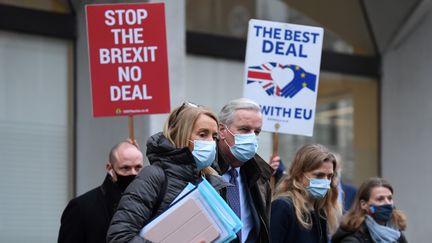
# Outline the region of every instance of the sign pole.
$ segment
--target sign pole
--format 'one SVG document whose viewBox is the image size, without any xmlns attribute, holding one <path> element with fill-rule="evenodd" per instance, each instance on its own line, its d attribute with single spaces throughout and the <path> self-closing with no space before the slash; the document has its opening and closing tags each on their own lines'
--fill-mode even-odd
<svg viewBox="0 0 432 243">
<path fill-rule="evenodd" d="M 280 124 L 278 123 L 276 123 L 275 126 L 275 132 L 272 133 L 272 142 L 273 140 L 272 147 L 272 155 L 271 159 L 272 159 L 277 156 L 278 156 L 278 148 L 279 142 L 278 129 L 280 128 Z M 270 179 L 270 185 L 273 193 L 276 185 L 275 177 L 273 174 Z"/>
<path fill-rule="evenodd" d="M 134 130 L 134 123 L 133 116 L 131 115 L 129 116 L 128 117 L 128 121 L 129 133 L 129 137 L 131 140 L 132 144 L 136 145 L 135 141 Z"/>
<path fill-rule="evenodd" d="M 275 125 L 275 132 L 272 133 L 272 139 L 273 143 L 272 148 L 272 158 L 278 155 L 278 149 L 279 141 L 278 130 L 280 126 L 279 122 L 278 124 L 277 122 Z"/>
</svg>

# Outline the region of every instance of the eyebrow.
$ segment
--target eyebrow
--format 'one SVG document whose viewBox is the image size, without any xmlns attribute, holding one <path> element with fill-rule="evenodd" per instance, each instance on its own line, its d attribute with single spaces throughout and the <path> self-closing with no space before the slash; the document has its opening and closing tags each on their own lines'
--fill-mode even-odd
<svg viewBox="0 0 432 243">
<path fill-rule="evenodd" d="M 331 177 L 335 174 L 333 173 L 327 174 L 323 172 L 317 172 L 312 174 L 315 174 L 313 175 L 320 176 L 331 176 Z"/>
<path fill-rule="evenodd" d="M 313 173 L 317 175 L 319 174 L 322 175 L 327 175 L 327 173 L 323 172 L 318 172 L 320 171 Z M 334 173 L 329 173 L 329 175 L 332 175 Z"/>
<path fill-rule="evenodd" d="M 391 198 L 394 196 L 392 195 L 379 195 L 376 197 L 381 198 Z"/>
<path fill-rule="evenodd" d="M 198 132 L 208 132 L 211 130 L 207 128 L 201 128 L 196 131 Z"/>
</svg>

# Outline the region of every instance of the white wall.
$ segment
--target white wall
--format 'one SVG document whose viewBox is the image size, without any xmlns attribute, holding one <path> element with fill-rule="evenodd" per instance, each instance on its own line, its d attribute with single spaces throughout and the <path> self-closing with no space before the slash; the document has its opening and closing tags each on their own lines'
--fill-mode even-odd
<svg viewBox="0 0 432 243">
<path fill-rule="evenodd" d="M 432 88 L 431 76 L 432 68 L 432 50 L 430 46 L 432 39 L 432 17 L 430 13 L 410 34 L 398 48 L 391 50 L 383 56 L 382 98 L 381 140 L 382 154 L 382 176 L 391 182 L 395 190 L 395 204 L 408 215 L 408 229 L 407 234 L 409 242 L 430 242 L 430 224 L 429 220 L 432 216 L 430 205 L 432 198 L 430 185 L 431 181 L 432 165 L 430 153 L 432 146 L 432 98 L 431 94 Z"/>
<path fill-rule="evenodd" d="M 127 117 L 93 118 L 90 87 L 88 56 L 85 21 L 84 3 L 80 0 L 75 6 L 77 14 L 78 25 L 77 54 L 77 71 L 76 84 L 77 88 L 76 117 L 77 130 L 76 155 L 76 182 L 77 196 L 101 184 L 106 173 L 105 167 L 110 149 L 113 145 L 129 136 L 128 123 Z M 183 81 L 183 69 L 182 64 L 185 57 L 185 46 L 184 37 L 185 33 L 184 24 L 184 1 L 178 0 L 167 0 L 165 6 L 167 30 L 170 88 L 171 94 L 171 100 L 175 105 L 182 95 L 181 89 Z M 141 146 L 141 150 L 145 153 L 145 142 L 151 133 L 161 130 L 165 115 L 146 116 L 135 116 L 134 120 L 135 124 L 135 137 Z M 86 1 L 86 3 L 102 3 L 101 1 Z M 124 1 L 103 1 L 104 4 L 109 2 L 118 3 Z"/>
</svg>

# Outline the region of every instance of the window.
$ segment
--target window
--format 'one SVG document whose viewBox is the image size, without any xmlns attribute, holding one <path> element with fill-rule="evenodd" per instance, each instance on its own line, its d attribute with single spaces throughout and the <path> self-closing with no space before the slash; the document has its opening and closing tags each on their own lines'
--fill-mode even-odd
<svg viewBox="0 0 432 243">
<path fill-rule="evenodd" d="M 71 82 L 71 42 L 66 40 L 23 34 L 12 32 L 0 31 L 0 151 L 1 157 L 0 196 L 0 242 L 55 242 L 57 238 L 60 216 L 71 194 L 70 188 L 72 178 L 71 159 L 71 135 L 72 127 L 70 106 L 72 94 Z"/>
</svg>

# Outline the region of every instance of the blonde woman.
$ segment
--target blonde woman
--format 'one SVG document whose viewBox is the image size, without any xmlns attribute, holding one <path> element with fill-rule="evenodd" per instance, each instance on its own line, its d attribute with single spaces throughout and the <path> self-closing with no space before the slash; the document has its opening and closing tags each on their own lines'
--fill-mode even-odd
<svg viewBox="0 0 432 243">
<path fill-rule="evenodd" d="M 343 218 L 340 227 L 337 232 L 332 238 L 332 242 L 339 243 L 362 243 L 373 242 L 377 243 L 382 242 L 394 242 L 403 243 L 407 242 L 401 231 L 406 228 L 406 219 L 404 215 L 401 211 L 394 208 L 393 193 L 393 187 L 384 179 L 375 177 L 369 179 L 362 183 L 356 195 L 354 203 L 350 210 Z"/>
<path fill-rule="evenodd" d="M 218 132 L 218 121 L 215 115 L 208 109 L 189 103 L 185 103 L 171 112 L 165 125 L 163 133 L 158 133 L 150 137 L 147 143 L 147 156 L 151 165 L 144 168 L 126 190 L 112 219 L 107 236 L 107 242 L 149 242 L 139 236 L 139 231 L 154 217 L 170 205 L 170 204 L 189 182 L 196 184 L 200 181 L 202 175 L 206 175 L 210 183 L 218 190 L 228 185 L 210 166 L 216 158 L 216 139 Z"/>
<path fill-rule="evenodd" d="M 272 243 L 288 242 L 328 243 L 328 236 L 335 231 L 338 225 L 338 219 L 341 214 L 341 208 L 337 201 L 338 195 L 336 172 L 336 161 L 335 156 L 322 145 L 318 144 L 308 144 L 298 150 L 290 167 L 288 176 L 281 181 L 277 188 L 271 208 L 271 220 L 270 227 Z"/>
</svg>

